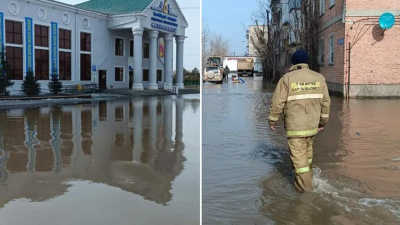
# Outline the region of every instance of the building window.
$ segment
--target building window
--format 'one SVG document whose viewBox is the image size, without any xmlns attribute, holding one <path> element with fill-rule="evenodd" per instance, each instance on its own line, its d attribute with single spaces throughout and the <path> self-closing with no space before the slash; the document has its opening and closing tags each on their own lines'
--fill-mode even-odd
<svg viewBox="0 0 400 225">
<path fill-rule="evenodd" d="M 335 0 L 330 0 L 330 7 L 334 6 L 335 4 Z"/>
<path fill-rule="evenodd" d="M 23 51 L 21 47 L 13 47 L 7 46 L 6 49 L 6 55 L 7 61 L 10 66 L 10 78 L 13 80 L 22 80 L 23 78 Z"/>
<path fill-rule="evenodd" d="M 123 81 L 124 69 L 123 67 L 115 67 L 115 81 Z"/>
<path fill-rule="evenodd" d="M 157 81 L 162 81 L 162 70 L 157 70 Z"/>
<path fill-rule="evenodd" d="M 5 42 L 6 42 L 5 50 L 7 60 L 10 67 L 10 79 L 15 80 L 23 80 L 23 48 L 22 23 L 18 22 L 10 21 L 6 20 L 6 38 Z"/>
<path fill-rule="evenodd" d="M 49 50 L 35 49 L 35 76 L 36 80 L 49 80 Z"/>
<path fill-rule="evenodd" d="M 130 40 L 130 57 L 134 57 L 134 41 L 132 40 Z"/>
<path fill-rule="evenodd" d="M 71 61 L 72 63 L 71 54 L 71 30 L 59 29 L 59 80 L 71 80 L 71 68 L 72 66 Z"/>
<path fill-rule="evenodd" d="M 60 29 L 59 30 L 59 48 L 62 49 L 71 49 L 71 32 L 70 30 Z"/>
<path fill-rule="evenodd" d="M 71 52 L 66 52 L 60 51 L 59 54 L 59 80 L 71 80 Z"/>
<path fill-rule="evenodd" d="M 334 34 L 331 34 L 330 37 L 329 47 L 329 51 L 328 60 L 330 65 L 333 65 L 334 63 Z"/>
<path fill-rule="evenodd" d="M 148 59 L 149 57 L 149 43 L 143 43 L 143 58 L 144 58 Z"/>
<path fill-rule="evenodd" d="M 143 69 L 143 81 L 149 81 L 149 70 L 147 69 Z"/>
<path fill-rule="evenodd" d="M 80 51 L 81 49 L 80 56 L 80 80 L 83 81 L 90 81 L 91 79 L 91 34 L 85 33 L 81 33 L 80 38 Z"/>
<path fill-rule="evenodd" d="M 116 38 L 115 41 L 115 55 L 118 56 L 124 56 L 123 49 L 124 51 L 124 40 L 120 38 Z"/>
<path fill-rule="evenodd" d="M 319 43 L 319 51 L 318 60 L 320 64 L 320 65 L 324 65 L 324 53 L 325 55 L 324 50 L 324 39 L 321 39 Z"/>
<path fill-rule="evenodd" d="M 45 26 L 35 25 L 35 31 L 34 29 L 35 35 L 35 46 L 42 47 L 49 47 L 49 28 Z"/>
<path fill-rule="evenodd" d="M 35 76 L 36 80 L 49 80 L 49 28 L 45 26 L 37 25 L 34 26 L 35 48 Z"/>
<path fill-rule="evenodd" d="M 22 45 L 22 24 L 21 22 L 17 22 L 11 21 L 6 20 L 6 43 Z"/>
<path fill-rule="evenodd" d="M 81 51 L 90 52 L 91 52 L 91 34 L 85 33 L 81 33 L 80 40 L 80 44 L 81 48 L 80 46 Z"/>
<path fill-rule="evenodd" d="M 325 12 L 325 1 L 327 0 L 320 0 L 320 15 L 323 15 Z"/>
</svg>

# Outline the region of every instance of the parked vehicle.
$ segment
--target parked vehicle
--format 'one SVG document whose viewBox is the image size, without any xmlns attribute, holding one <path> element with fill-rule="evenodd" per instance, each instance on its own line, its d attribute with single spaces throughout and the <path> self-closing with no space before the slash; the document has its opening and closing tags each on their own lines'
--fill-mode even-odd
<svg viewBox="0 0 400 225">
<path fill-rule="evenodd" d="M 222 58 L 224 57 L 218 56 L 209 56 L 208 58 L 207 56 L 206 62 L 206 66 L 209 67 L 222 67 Z"/>
<path fill-rule="evenodd" d="M 204 72 L 203 77 L 204 82 L 208 82 L 223 83 L 223 72 L 222 68 L 218 67 L 206 67 Z"/>
</svg>

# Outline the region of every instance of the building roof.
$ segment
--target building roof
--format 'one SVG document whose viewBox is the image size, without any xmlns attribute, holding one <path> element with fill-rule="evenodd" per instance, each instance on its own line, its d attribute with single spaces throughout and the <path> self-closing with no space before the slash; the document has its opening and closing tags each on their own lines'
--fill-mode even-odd
<svg viewBox="0 0 400 225">
<path fill-rule="evenodd" d="M 85 2 L 75 5 L 76 7 L 96 12 L 107 14 L 120 14 L 136 12 L 141 12 L 153 1 L 151 0 L 90 0 L 86 2 Z"/>
</svg>

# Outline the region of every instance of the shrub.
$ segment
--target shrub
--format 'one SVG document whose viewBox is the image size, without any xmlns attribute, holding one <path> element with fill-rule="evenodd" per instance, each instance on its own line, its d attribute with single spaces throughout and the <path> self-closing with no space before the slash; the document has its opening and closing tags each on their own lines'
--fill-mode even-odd
<svg viewBox="0 0 400 225">
<path fill-rule="evenodd" d="M 62 92 L 62 83 L 59 81 L 57 71 L 53 71 L 53 73 L 51 75 L 51 80 L 48 85 L 50 92 L 56 95 L 61 92 Z"/>
<path fill-rule="evenodd" d="M 13 85 L 14 83 L 9 80 L 9 78 L 11 74 L 10 66 L 7 62 L 4 49 L 0 50 L 0 95 L 4 95 L 8 97 L 9 93 L 7 90 L 7 88 Z"/>
<path fill-rule="evenodd" d="M 30 69 L 27 73 L 27 74 L 22 85 L 22 91 L 28 96 L 35 96 L 40 94 L 40 85 L 34 76 L 34 72 L 31 70 Z"/>
</svg>

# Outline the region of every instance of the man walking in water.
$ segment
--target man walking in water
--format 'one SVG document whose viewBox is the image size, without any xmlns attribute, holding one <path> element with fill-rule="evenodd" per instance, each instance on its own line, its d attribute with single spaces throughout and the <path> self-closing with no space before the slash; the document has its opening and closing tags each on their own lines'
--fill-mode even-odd
<svg viewBox="0 0 400 225">
<path fill-rule="evenodd" d="M 295 177 L 294 182 L 296 189 L 302 192 L 309 192 L 313 190 L 312 179 L 313 140 L 318 131 L 321 131 L 328 121 L 330 108 L 330 98 L 324 76 L 309 69 L 308 64 L 308 53 L 303 50 L 297 50 L 292 57 L 292 66 L 287 74 L 286 74 L 279 80 L 272 99 L 270 112 L 268 117 L 271 130 L 275 131 L 275 125 L 279 119 L 281 113 L 283 112 L 284 116 L 284 125 L 287 134 L 291 160 L 295 171 Z"/>
<path fill-rule="evenodd" d="M 227 77 L 230 72 L 229 68 L 226 64 L 226 66 L 223 73 L 223 78 Z"/>
</svg>

